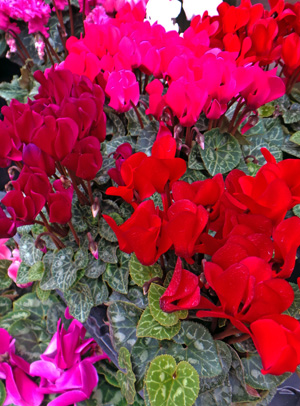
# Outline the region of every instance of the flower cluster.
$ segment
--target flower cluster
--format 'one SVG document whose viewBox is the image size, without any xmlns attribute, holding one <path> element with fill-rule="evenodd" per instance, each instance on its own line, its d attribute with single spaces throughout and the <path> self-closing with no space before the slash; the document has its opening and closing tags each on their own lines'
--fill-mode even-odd
<svg viewBox="0 0 300 406">
<path fill-rule="evenodd" d="M 12 180 L 10 184 L 13 189 L 8 192 L 2 201 L 11 217 L 7 218 L 1 210 L 0 231 L 0 237 L 11 236 L 15 234 L 15 226 L 32 223 L 44 207 L 48 210 L 50 222 L 62 224 L 69 222 L 71 218 L 71 205 L 73 194 L 73 186 L 66 177 L 68 173 L 75 183 L 93 179 L 102 165 L 102 156 L 100 150 L 100 143 L 105 140 L 106 130 L 106 117 L 103 111 L 104 95 L 100 86 L 91 83 L 88 78 L 75 75 L 68 70 L 51 68 L 44 73 L 36 72 L 35 77 L 41 85 L 35 100 L 24 104 L 14 100 L 9 107 L 3 107 L 4 122 L 0 122 L 2 147 L 1 154 L 1 165 L 6 167 L 12 159 L 20 165 L 20 173 L 17 180 Z M 62 176 L 51 184 L 48 178 L 54 175 L 57 168 Z"/>
<path fill-rule="evenodd" d="M 71 38 L 66 42 L 69 53 L 63 65 L 76 73 L 86 75 L 101 85 L 111 100 L 111 106 L 121 112 L 126 111 L 138 101 L 139 90 L 137 81 L 132 72 L 138 68 L 145 76 L 145 85 L 149 74 L 157 78 L 145 88 L 150 97 L 148 113 L 154 115 L 159 121 L 165 108 L 169 107 L 182 125 L 188 127 L 194 125 L 203 111 L 210 120 L 217 120 L 222 117 L 234 100 L 240 100 L 240 112 L 239 125 L 253 110 L 285 94 L 285 83 L 277 74 L 277 67 L 268 71 L 267 64 L 282 64 L 284 68 L 282 72 L 289 79 L 289 54 L 293 48 L 289 42 L 296 36 L 295 17 L 295 11 L 286 8 L 280 11 L 279 17 L 273 18 L 274 9 L 269 12 L 264 10 L 262 5 L 252 6 L 250 1 L 243 1 L 240 7 L 231 7 L 224 2 L 218 7 L 219 15 L 211 17 L 206 13 L 193 19 L 190 26 L 184 33 L 182 37 L 174 31 L 168 32 L 161 26 L 143 21 L 142 7 L 136 6 L 122 8 L 115 19 L 110 19 L 100 25 L 85 24 L 86 36 L 81 39 Z M 266 34 L 262 41 L 261 29 Z M 293 60 L 293 70 L 298 64 Z M 268 46 L 260 45 L 267 42 Z"/>
<path fill-rule="evenodd" d="M 45 394 L 60 394 L 48 404 L 52 406 L 58 405 L 65 406 L 88 399 L 98 382 L 98 375 L 93 364 L 103 359 L 109 359 L 105 353 L 97 352 L 97 346 L 93 338 L 85 339 L 86 330 L 80 322 L 73 320 L 66 332 L 59 319 L 57 327 L 57 331 L 53 336 L 45 352 L 41 355 L 41 359 L 30 364 L 22 358 L 15 354 L 15 341 L 5 329 L 0 329 L 1 340 L 0 351 L 0 379 L 5 379 L 7 395 L 4 404 L 14 404 L 20 406 L 39 406 L 42 402 Z M 41 377 L 39 386 L 29 377 Z M 67 309 L 66 316 L 70 317 Z"/>
<path fill-rule="evenodd" d="M 17 20 L 21 20 L 28 23 L 28 30 L 29 34 L 34 33 L 41 32 L 44 36 L 49 36 L 47 31 L 48 29 L 44 26 L 47 24 L 50 17 L 50 6 L 42 0 L 4 0 L 0 2 L 0 29 L 6 31 L 12 31 L 12 33 L 19 33 L 20 31 L 16 24 L 16 23 L 10 21 L 10 19 Z"/>
<path fill-rule="evenodd" d="M 300 172 L 300 161 L 289 159 L 277 163 L 268 150 L 261 149 L 267 161 L 253 178 L 237 169 L 231 171 L 224 183 L 222 175 L 218 174 L 211 179 L 189 183 L 177 180 L 181 175 L 178 169 L 186 163 L 180 158 L 174 158 L 174 149 L 172 153 L 172 137 L 164 132 L 153 145 L 152 156 L 146 158 L 137 153 L 123 159 L 119 172 L 123 185 L 107 189 L 107 193 L 121 196 L 135 207 L 133 215 L 119 227 L 111 217 L 103 216 L 118 236 L 120 249 L 128 253 L 134 252 L 141 263 L 147 266 L 155 263 L 161 255 L 171 250 L 189 263 L 194 263 L 196 253 L 210 256 L 212 260 L 203 262 L 203 273 L 199 280 L 195 275 L 183 269 L 179 259 L 172 280 L 161 300 L 161 308 L 166 311 L 197 308 L 197 317 L 218 317 L 228 319 L 240 332 L 251 335 L 262 358 L 265 373 L 282 374 L 287 370 L 294 371 L 300 360 L 300 339 L 298 322 L 290 317 L 281 315 L 293 302 L 294 296 L 293 289 L 285 279 L 290 276 L 295 264 L 296 251 L 300 243 L 299 229 L 300 218 L 294 217 L 284 220 L 287 211 L 300 202 L 299 180 L 290 174 Z M 268 328 L 261 320 L 276 324 L 284 336 L 273 353 L 273 359 L 264 351 Z M 141 201 L 151 196 L 154 192 L 161 193 L 164 210 L 160 210 L 151 200 Z M 287 341 L 297 357 L 293 356 L 290 362 L 283 345 Z M 212 289 L 219 300 L 219 305 L 209 296 Z M 291 334 L 285 331 L 290 322 L 293 328 Z M 151 164 L 152 171 L 147 170 L 148 159 Z M 290 334 L 295 342 L 285 337 Z M 177 171 L 173 177 L 170 168 Z"/>
</svg>

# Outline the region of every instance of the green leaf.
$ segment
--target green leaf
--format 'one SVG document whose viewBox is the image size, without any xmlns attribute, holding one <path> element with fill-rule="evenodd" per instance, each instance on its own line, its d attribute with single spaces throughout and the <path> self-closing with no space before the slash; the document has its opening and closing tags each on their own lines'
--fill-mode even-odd
<svg viewBox="0 0 300 406">
<path fill-rule="evenodd" d="M 228 378 L 228 373 L 230 369 L 232 362 L 232 356 L 230 351 L 227 345 L 222 341 L 216 340 L 215 343 L 218 355 L 219 361 L 221 365 L 221 373 L 215 377 L 209 378 L 202 378 L 200 375 L 200 393 L 204 392 L 209 391 L 223 384 L 226 378 Z M 231 389 L 230 392 L 231 395 Z M 228 384 L 229 386 L 229 381 Z"/>
<path fill-rule="evenodd" d="M 12 308 L 12 302 L 8 297 L 4 297 L 0 296 L 0 317 L 2 317 L 9 312 Z"/>
<path fill-rule="evenodd" d="M 9 327 L 8 331 L 16 340 L 16 350 L 18 354 L 30 363 L 34 361 L 39 359 L 41 354 L 44 352 L 47 346 L 50 341 L 51 337 L 43 326 L 39 324 L 27 319 L 28 320 L 21 320 L 17 321 Z"/>
<path fill-rule="evenodd" d="M 30 311 L 30 319 L 34 321 L 40 322 L 46 320 L 48 309 L 55 303 L 59 301 L 56 296 L 52 295 L 45 301 L 41 302 L 37 297 L 35 293 L 27 293 L 18 299 L 13 302 L 13 307 L 14 311 Z"/>
<path fill-rule="evenodd" d="M 91 309 L 94 305 L 94 302 L 91 291 L 88 285 L 79 282 L 72 288 L 65 292 L 65 298 L 68 304 L 70 313 L 71 315 L 82 323 L 85 322 L 89 315 Z"/>
<path fill-rule="evenodd" d="M 88 250 L 82 249 L 80 249 L 76 251 L 74 258 L 74 264 L 77 270 L 83 269 L 87 267 L 89 261 L 88 254 Z"/>
<path fill-rule="evenodd" d="M 283 382 L 292 374 L 286 373 L 282 375 L 277 376 L 269 374 L 264 375 L 261 373 L 262 365 L 261 358 L 257 353 L 249 356 L 241 360 L 244 368 L 245 374 L 245 380 L 248 385 L 256 389 L 269 390 L 277 386 Z"/>
<path fill-rule="evenodd" d="M 127 297 L 131 303 L 135 304 L 139 308 L 144 310 L 148 305 L 148 297 L 145 295 L 144 294 L 142 289 L 138 287 L 135 286 L 130 288 L 129 289 L 127 296 Z"/>
<path fill-rule="evenodd" d="M 7 331 L 9 327 L 15 322 L 19 320 L 24 320 L 30 317 L 30 312 L 26 311 L 12 311 L 8 313 L 5 316 L 0 319 L 0 327 L 6 329 Z"/>
<path fill-rule="evenodd" d="M 111 385 L 119 388 L 120 387 L 119 383 L 117 379 L 117 370 L 113 363 L 109 361 L 104 359 L 105 360 L 102 360 L 96 364 L 96 368 L 98 373 L 104 375 L 105 380 Z"/>
<path fill-rule="evenodd" d="M 16 281 L 16 283 L 20 285 L 25 284 L 30 282 L 29 275 L 30 266 L 26 265 L 25 262 L 21 262 L 21 263 L 18 270 Z"/>
<path fill-rule="evenodd" d="M 51 290 L 42 290 L 40 287 L 40 283 L 38 280 L 34 285 L 32 291 L 35 292 L 39 300 L 43 301 L 42 302 L 48 299 L 51 293 Z"/>
<path fill-rule="evenodd" d="M 212 390 L 201 393 L 197 399 L 196 398 L 195 406 L 232 406 L 232 393 L 231 388 L 228 377 L 225 377 L 224 382 L 220 385 L 216 387 Z M 201 383 L 200 388 L 201 390 Z"/>
<path fill-rule="evenodd" d="M 33 266 L 36 262 L 40 261 L 43 255 L 42 251 L 39 251 L 41 250 L 35 248 L 35 240 L 29 235 L 27 234 L 23 236 L 22 237 L 19 243 L 19 249 L 20 257 L 25 264 L 29 266 Z"/>
<path fill-rule="evenodd" d="M 10 83 L 6 82 L 4 82 L 0 83 L 0 96 L 5 99 L 8 105 L 9 105 L 12 99 L 16 99 L 22 103 L 26 103 L 27 102 L 28 92 L 27 90 L 22 89 L 20 85 L 18 76 L 14 75 L 12 80 Z"/>
<path fill-rule="evenodd" d="M 178 333 L 180 329 L 180 322 L 170 327 L 166 327 L 159 324 L 153 317 L 150 310 L 148 306 L 143 313 L 139 321 L 137 328 L 137 337 L 150 337 L 155 338 L 159 340 L 170 339 Z"/>
<path fill-rule="evenodd" d="M 254 401 L 258 400 L 258 397 L 250 395 L 247 390 L 246 385 L 243 366 L 240 358 L 236 352 L 233 348 L 229 346 L 232 356 L 232 364 L 229 373 L 229 379 L 232 390 L 232 402 L 239 402 Z"/>
<path fill-rule="evenodd" d="M 91 279 L 84 277 L 81 281 L 81 283 L 86 284 L 89 286 L 92 295 L 94 306 L 98 306 L 102 304 L 107 301 L 109 294 L 109 292 L 106 283 L 100 279 Z"/>
<path fill-rule="evenodd" d="M 118 240 L 114 232 L 110 226 L 108 224 L 102 216 L 99 222 L 99 232 L 100 236 L 111 242 L 117 242 Z M 110 216 L 111 217 L 116 221 L 117 225 L 121 225 L 123 223 L 123 219 L 122 218 L 118 213 L 111 213 Z"/>
<path fill-rule="evenodd" d="M 201 378 L 209 378 L 214 377 L 220 374 L 222 370 L 217 351 L 214 340 L 207 329 L 203 325 L 188 321 L 183 321 L 181 324 L 181 328 L 178 334 L 172 339 L 178 344 L 183 345 L 182 354 L 185 360 L 192 364 Z"/>
<path fill-rule="evenodd" d="M 234 343 L 234 346 L 237 351 L 241 353 L 256 353 L 257 351 L 253 342 L 251 338 L 248 339 L 239 343 Z"/>
<path fill-rule="evenodd" d="M 92 279 L 96 279 L 105 272 L 106 268 L 106 263 L 99 259 L 97 260 L 94 258 L 92 254 L 89 254 L 88 258 L 89 258 L 88 264 L 86 268 L 85 275 L 87 277 Z"/>
<path fill-rule="evenodd" d="M 205 169 L 201 156 L 201 148 L 199 144 L 197 142 L 192 148 L 189 155 L 188 160 L 188 168 L 190 169 L 199 170 L 203 170 Z"/>
<path fill-rule="evenodd" d="M 118 250 L 118 264 L 107 264 L 106 270 L 103 276 L 103 280 L 107 282 L 110 287 L 114 290 L 120 293 L 127 294 L 128 290 L 129 263 L 129 255 Z"/>
<path fill-rule="evenodd" d="M 133 371 L 136 376 L 137 380 L 136 386 L 139 391 L 143 386 L 143 380 L 147 369 L 149 364 L 154 358 L 162 353 L 162 348 L 159 341 L 155 339 L 148 337 L 143 338 L 138 338 L 138 339 L 132 349 L 131 355 L 132 359 Z"/>
<path fill-rule="evenodd" d="M 141 311 L 139 308 L 132 304 L 120 301 L 117 301 L 109 305 L 107 313 L 110 325 L 110 329 L 113 345 L 118 352 L 122 346 L 130 350 L 131 350 L 137 339 L 136 332 L 136 327 L 138 322 L 141 315 Z"/>
<path fill-rule="evenodd" d="M 134 374 L 132 370 L 132 366 L 129 352 L 127 348 L 121 347 L 119 354 L 118 360 L 120 368 L 125 369 L 125 373 L 119 370 L 117 373 L 117 379 L 120 385 L 122 395 L 125 397 L 128 404 L 133 404 L 136 395 L 135 384 L 136 379 Z"/>
<path fill-rule="evenodd" d="M 219 173 L 226 173 L 235 168 L 238 164 L 240 160 L 241 156 L 241 150 L 238 141 L 232 135 L 227 133 L 221 134 L 219 129 L 218 128 L 205 132 L 205 149 L 200 151 L 203 162 L 208 172 L 213 176 Z"/>
<path fill-rule="evenodd" d="M 2 406 L 6 398 L 6 390 L 4 385 L 1 379 L 0 381 L 0 406 Z"/>
<path fill-rule="evenodd" d="M 44 266 L 43 262 L 39 261 L 30 267 L 28 274 L 29 281 L 39 281 L 41 280 L 44 273 Z"/>
<path fill-rule="evenodd" d="M 283 144 L 282 149 L 282 151 L 293 156 L 300 158 L 300 147 L 296 144 L 292 142 L 288 141 L 287 141 Z"/>
<path fill-rule="evenodd" d="M 294 133 L 289 139 L 289 141 L 290 141 L 298 145 L 300 145 L 300 131 L 298 131 Z"/>
<path fill-rule="evenodd" d="M 88 225 L 86 221 L 84 219 L 81 211 L 79 205 L 79 203 L 75 201 L 73 201 L 72 206 L 72 223 L 74 227 L 75 231 L 80 233 L 86 231 L 88 227 Z"/>
<path fill-rule="evenodd" d="M 51 273 L 54 280 L 56 280 L 56 288 L 61 290 L 65 292 L 71 287 L 76 280 L 77 274 L 77 269 L 74 264 L 73 259 L 74 254 L 72 248 L 68 247 L 60 250 L 54 257 L 51 269 Z"/>
<path fill-rule="evenodd" d="M 283 314 L 286 314 L 298 320 L 300 320 L 300 291 L 298 285 L 290 282 L 291 287 L 293 288 L 294 294 L 294 300 L 292 304 Z"/>
<path fill-rule="evenodd" d="M 150 401 L 152 406 L 159 406 L 163 405 L 167 406 L 176 405 L 192 406 L 196 400 L 199 390 L 199 377 L 195 369 L 187 362 L 183 361 L 176 365 L 176 362 L 172 356 L 168 355 L 161 355 L 154 359 L 150 365 L 145 380 Z"/>
<path fill-rule="evenodd" d="M 274 113 L 275 109 L 274 103 L 272 102 L 271 102 L 264 105 L 259 108 L 258 107 L 258 112 L 260 117 L 270 117 Z"/>
<path fill-rule="evenodd" d="M 149 306 L 151 314 L 156 321 L 160 324 L 168 327 L 177 324 L 180 318 L 186 318 L 189 313 L 186 311 L 178 311 L 170 313 L 167 313 L 161 310 L 160 305 L 160 298 L 167 289 L 162 286 L 157 285 L 152 283 L 149 290 L 148 294 Z"/>
<path fill-rule="evenodd" d="M 115 160 L 111 157 L 105 157 L 104 156 L 103 161 L 101 168 L 97 174 L 96 175 L 94 179 L 95 182 L 100 185 L 104 185 L 105 184 L 111 179 L 107 172 L 109 172 L 107 171 L 115 166 Z"/>
<path fill-rule="evenodd" d="M 98 248 L 99 258 L 106 263 L 117 264 L 118 260 L 117 255 L 118 244 L 114 243 L 112 243 L 103 238 L 102 238 L 98 244 Z"/>
<path fill-rule="evenodd" d="M 59 302 L 55 303 L 50 307 L 47 312 L 47 331 L 51 334 L 53 335 L 57 330 L 57 323 L 59 319 L 62 319 L 65 328 L 67 328 L 70 323 L 70 320 L 67 320 L 64 315 L 65 313 L 66 307 L 62 303 Z"/>
<path fill-rule="evenodd" d="M 55 278 L 53 278 L 51 271 L 52 264 L 55 256 L 54 252 L 50 251 L 49 251 L 44 255 L 43 259 L 44 267 L 44 273 L 42 278 L 40 282 L 40 288 L 44 290 L 51 290 L 56 288 L 56 283 L 57 283 Z"/>
<path fill-rule="evenodd" d="M 139 134 L 135 148 L 136 152 L 143 152 L 149 156 L 151 155 L 151 150 L 157 134 L 159 127 L 159 123 L 155 120 L 153 120 L 142 129 Z"/>
<path fill-rule="evenodd" d="M 0 290 L 3 290 L 9 288 L 12 283 L 12 281 L 10 277 L 8 276 L 7 271 L 12 262 L 8 260 L 1 259 L 0 262 Z"/>
<path fill-rule="evenodd" d="M 124 143 L 128 143 L 132 145 L 134 144 L 134 141 L 128 136 L 116 136 L 118 137 L 113 137 L 113 139 L 109 141 L 105 141 L 104 143 L 106 148 L 106 154 L 109 155 L 113 153 L 114 153 L 118 146 L 122 145 Z"/>
<path fill-rule="evenodd" d="M 295 103 L 293 104 L 292 104 L 289 110 L 284 111 L 282 116 L 283 118 L 284 123 L 287 124 L 295 123 L 299 121 L 300 109 L 300 104 L 296 103 Z"/>
<path fill-rule="evenodd" d="M 163 272 L 161 268 L 158 264 L 155 264 L 151 266 L 145 266 L 140 263 L 137 258 L 135 254 L 132 254 L 130 259 L 129 266 L 130 275 L 135 284 L 136 284 L 141 287 L 143 287 L 144 283 L 145 283 L 154 278 L 159 277 L 157 278 L 162 278 L 163 274 Z"/>
<path fill-rule="evenodd" d="M 300 217 L 300 204 L 298 204 L 294 206 L 293 209 L 292 209 L 295 216 Z"/>
<path fill-rule="evenodd" d="M 122 121 L 117 114 L 115 114 L 111 112 L 107 112 L 106 114 L 107 118 L 106 127 L 106 135 L 110 134 L 116 137 L 122 137 L 126 135 L 126 131 L 124 125 Z"/>
<path fill-rule="evenodd" d="M 207 179 L 207 176 L 203 174 L 204 173 L 199 170 L 196 170 L 187 168 L 186 172 L 185 173 L 179 180 L 185 181 L 189 183 L 192 183 L 196 181 L 203 180 Z"/>
<path fill-rule="evenodd" d="M 274 156 L 277 161 L 281 161 L 282 159 L 282 153 L 279 147 L 276 145 L 265 140 L 265 139 L 258 136 L 254 136 L 248 138 L 251 144 L 249 145 L 242 146 L 242 149 L 245 156 L 249 156 L 249 155 L 253 156 L 258 160 L 258 164 L 263 166 L 266 162 L 264 157 L 261 152 L 261 148 L 264 147 L 268 149 Z"/>
</svg>

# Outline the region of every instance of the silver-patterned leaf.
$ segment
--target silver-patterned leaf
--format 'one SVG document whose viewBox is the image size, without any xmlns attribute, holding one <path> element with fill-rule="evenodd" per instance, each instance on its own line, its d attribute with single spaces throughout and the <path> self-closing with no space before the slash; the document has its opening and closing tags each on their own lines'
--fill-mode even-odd
<svg viewBox="0 0 300 406">
<path fill-rule="evenodd" d="M 42 251 L 39 251 L 41 250 L 35 248 L 35 241 L 32 236 L 31 236 L 27 234 L 23 236 L 22 237 L 19 243 L 19 249 L 20 257 L 25 264 L 29 266 L 35 265 L 34 264 L 38 261 L 40 261 L 43 255 Z"/>
<path fill-rule="evenodd" d="M 127 294 L 128 292 L 128 288 L 129 266 L 129 262 L 130 256 L 118 250 L 117 258 L 118 257 L 118 264 L 107 264 L 106 270 L 103 276 L 103 280 L 107 282 L 110 287 L 114 290 L 120 293 Z"/>
<path fill-rule="evenodd" d="M 137 325 L 140 318 L 142 312 L 139 308 L 132 304 L 120 301 L 117 301 L 109 305 L 107 314 L 110 324 L 110 329 L 112 341 L 114 346 L 117 351 L 119 351 L 121 347 L 125 347 L 130 351 L 137 339 L 136 332 Z"/>
<path fill-rule="evenodd" d="M 94 301 L 93 298 L 92 293 L 88 285 L 79 282 L 72 288 L 65 292 L 65 298 L 69 307 L 70 314 L 82 323 L 86 321 L 89 315 L 91 309 L 94 305 Z"/>
<path fill-rule="evenodd" d="M 188 361 L 197 371 L 200 377 L 205 378 L 215 377 L 220 374 L 222 370 L 214 340 L 207 329 L 203 325 L 188 321 L 181 321 L 181 328 L 178 334 L 172 339 L 178 344 L 182 345 L 184 360 Z"/>
<path fill-rule="evenodd" d="M 205 166 L 208 172 L 213 176 L 219 173 L 226 173 L 235 168 L 238 164 L 240 160 L 241 156 L 241 150 L 238 142 L 235 137 L 227 133 L 222 134 L 218 128 L 205 132 L 205 150 L 200 149 L 202 159 Z"/>
</svg>

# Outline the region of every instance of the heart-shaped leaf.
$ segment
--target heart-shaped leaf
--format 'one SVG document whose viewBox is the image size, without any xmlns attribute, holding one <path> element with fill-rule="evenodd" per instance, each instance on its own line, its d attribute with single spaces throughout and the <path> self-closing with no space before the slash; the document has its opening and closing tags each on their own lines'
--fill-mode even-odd
<svg viewBox="0 0 300 406">
<path fill-rule="evenodd" d="M 8 268 L 12 263 L 11 261 L 3 259 L 1 259 L 0 264 L 0 290 L 3 290 L 9 288 L 12 283 L 12 281 L 10 277 L 8 276 L 7 272 Z"/>
<path fill-rule="evenodd" d="M 125 302 L 120 301 L 116 301 L 109 305 L 107 314 L 110 324 L 110 330 L 114 346 L 117 351 L 122 347 L 126 347 L 130 351 L 137 339 L 136 332 L 136 327 L 141 314 L 141 310 L 133 304 Z"/>
<path fill-rule="evenodd" d="M 0 317 L 4 316 L 6 314 L 12 309 L 12 302 L 9 298 L 0 296 Z"/>
<path fill-rule="evenodd" d="M 228 133 L 221 133 L 218 127 L 205 133 L 205 150 L 200 150 L 202 159 L 207 170 L 212 176 L 216 175 L 218 173 L 227 173 L 238 165 L 241 157 L 241 150 L 238 142 L 235 137 Z"/>
<path fill-rule="evenodd" d="M 170 339 L 178 333 L 180 329 L 180 322 L 177 322 L 175 325 L 168 327 L 163 326 L 156 321 L 153 317 L 148 306 L 143 313 L 139 321 L 137 328 L 137 337 L 150 337 L 155 338 L 159 340 Z"/>
<path fill-rule="evenodd" d="M 42 251 L 38 250 L 40 249 L 35 248 L 35 241 L 33 237 L 27 234 L 26 233 L 21 239 L 19 243 L 19 251 L 20 257 L 25 264 L 29 266 L 35 265 L 34 264 L 38 261 L 40 261 L 43 255 Z"/>
<path fill-rule="evenodd" d="M 199 390 L 199 377 L 195 369 L 187 362 L 183 361 L 176 365 L 175 359 L 169 355 L 161 355 L 154 359 L 150 365 L 145 380 L 150 401 L 152 406 L 168 406 L 179 405 L 192 406 L 197 398 Z"/>
<path fill-rule="evenodd" d="M 136 379 L 134 374 L 132 370 L 132 366 L 129 352 L 127 348 L 123 347 L 120 350 L 118 360 L 120 368 L 125 369 L 125 373 L 119 370 L 117 373 L 117 379 L 120 385 L 121 391 L 126 400 L 129 404 L 133 404 L 136 395 L 135 384 Z"/>
<path fill-rule="evenodd" d="M 155 264 L 151 266 L 145 266 L 140 263 L 137 258 L 135 254 L 132 254 L 130 260 L 129 265 L 130 275 L 132 279 L 138 286 L 143 287 L 144 283 L 145 283 L 152 279 L 157 277 L 160 278 L 163 276 L 163 272 L 161 268 L 158 264 Z"/>
<path fill-rule="evenodd" d="M 103 276 L 103 280 L 107 282 L 112 289 L 120 293 L 126 294 L 128 291 L 129 261 L 129 255 L 122 252 L 119 249 L 117 253 L 118 260 L 118 264 L 107 264 L 106 270 Z"/>
<path fill-rule="evenodd" d="M 203 325 L 188 321 L 183 321 L 181 324 L 181 329 L 177 335 L 172 339 L 177 343 L 185 346 L 182 348 L 184 359 L 193 365 L 200 377 L 205 378 L 215 377 L 220 374 L 222 370 L 214 340 L 207 329 Z"/>
<path fill-rule="evenodd" d="M 167 289 L 162 286 L 152 283 L 149 290 L 148 294 L 149 306 L 151 314 L 158 323 L 164 326 L 172 326 L 178 323 L 179 319 L 187 317 L 189 311 L 178 311 L 171 313 L 167 313 L 161 310 L 159 301 L 161 297 Z"/>
</svg>

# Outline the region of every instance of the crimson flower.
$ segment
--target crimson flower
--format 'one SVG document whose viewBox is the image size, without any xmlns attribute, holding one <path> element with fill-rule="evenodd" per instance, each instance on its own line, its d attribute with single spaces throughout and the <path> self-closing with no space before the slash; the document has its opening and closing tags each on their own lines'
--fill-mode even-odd
<svg viewBox="0 0 300 406">
<path fill-rule="evenodd" d="M 208 220 L 208 211 L 201 205 L 198 206 L 186 199 L 185 199 L 174 202 L 168 209 L 167 214 L 168 221 L 164 224 L 162 236 L 171 239 L 176 255 L 185 258 L 189 263 L 193 263 L 192 257 L 197 251 L 197 244 L 200 236 L 207 224 Z"/>
<path fill-rule="evenodd" d="M 161 309 L 165 312 L 170 312 L 179 310 L 184 309 L 190 309 L 195 308 L 199 305 L 200 299 L 200 294 L 199 279 L 196 275 L 189 271 L 182 268 L 182 260 L 178 257 L 175 268 L 172 278 L 168 287 L 160 299 L 160 305 Z"/>
<path fill-rule="evenodd" d="M 252 339 L 262 360 L 263 368 L 261 371 L 264 374 L 280 375 L 286 372 L 295 372 L 296 369 L 300 362 L 300 325 L 299 321 L 288 315 L 280 315 L 276 314 L 261 318 L 253 322 L 250 326 Z"/>
<path fill-rule="evenodd" d="M 279 279 L 272 279 L 272 270 L 269 264 L 265 260 L 255 257 L 248 257 L 224 270 L 219 266 L 211 262 L 205 262 L 204 272 L 208 285 L 215 291 L 220 301 L 220 305 L 217 306 L 202 296 L 199 307 L 201 310 L 197 312 L 197 317 L 221 317 L 230 319 L 233 325 L 243 332 L 249 333 L 249 328 L 245 325 L 253 322 L 258 319 L 273 314 L 279 314 L 288 309 L 293 302 L 294 296 L 293 290 L 287 281 Z"/>
<path fill-rule="evenodd" d="M 152 265 L 157 261 L 161 254 L 165 253 L 169 249 L 172 244 L 172 242 L 167 235 L 162 236 L 161 232 L 163 221 L 160 215 L 158 207 L 156 209 L 152 200 L 148 200 L 140 204 L 130 218 L 119 227 L 112 218 L 104 214 L 103 217 L 115 233 L 118 239 L 120 249 L 124 252 L 129 254 L 135 252 L 138 259 L 143 265 Z"/>
</svg>

